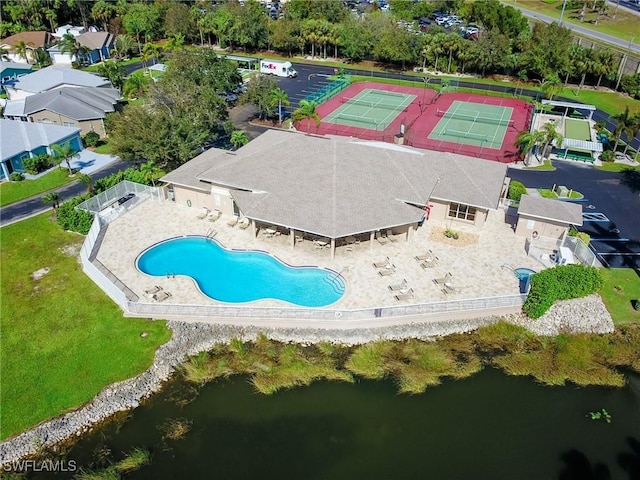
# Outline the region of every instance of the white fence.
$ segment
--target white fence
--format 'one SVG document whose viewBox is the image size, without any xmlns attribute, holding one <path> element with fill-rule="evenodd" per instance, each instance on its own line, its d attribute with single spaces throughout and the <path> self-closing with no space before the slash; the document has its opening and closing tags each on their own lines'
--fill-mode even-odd
<svg viewBox="0 0 640 480">
<path fill-rule="evenodd" d="M 596 256 L 580 238 L 571 236 L 566 236 L 562 239 L 548 237 L 528 238 L 525 248 L 529 256 L 539 261 L 549 268 L 555 264 L 553 258 L 562 246 L 569 249 L 573 255 L 574 259 L 586 266 L 591 266 L 600 267 L 601 265 Z"/>
</svg>

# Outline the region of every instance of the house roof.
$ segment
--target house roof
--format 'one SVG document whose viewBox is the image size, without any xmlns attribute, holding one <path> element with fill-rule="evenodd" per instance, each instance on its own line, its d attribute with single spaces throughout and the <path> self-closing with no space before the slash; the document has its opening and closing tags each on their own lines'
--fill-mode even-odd
<svg viewBox="0 0 640 480">
<path fill-rule="evenodd" d="M 106 79 L 94 74 L 65 67 L 49 66 L 19 78 L 14 85 L 14 89 L 35 93 L 43 92 L 66 85 L 70 86 L 87 87 L 111 87 L 110 82 Z"/>
<path fill-rule="evenodd" d="M 115 40 L 115 36 L 108 32 L 85 32 L 77 37 L 77 41 L 82 45 L 90 49 L 91 50 L 100 49 L 107 46 L 112 46 Z"/>
<path fill-rule="evenodd" d="M 23 102 L 23 109 L 21 114 L 4 112 L 7 116 L 12 115 L 27 116 L 43 110 L 47 110 L 79 121 L 104 118 L 107 113 L 115 111 L 115 105 L 121 96 L 118 90 L 111 88 L 103 88 L 63 87 L 31 96 L 15 102 Z M 7 104 L 10 112 L 16 112 L 18 107 L 14 108 L 10 100 Z"/>
<path fill-rule="evenodd" d="M 29 32 L 21 32 L 1 40 L 0 41 L 0 45 L 5 45 L 14 46 L 21 40 L 25 42 L 30 48 L 45 48 L 53 43 L 53 37 L 48 31 L 31 31 Z"/>
<path fill-rule="evenodd" d="M 41 124 L 5 119 L 0 119 L 0 162 L 24 152 L 32 151 L 38 147 L 47 146 L 59 142 L 80 131 L 80 128 L 68 127 L 55 125 Z"/>
<path fill-rule="evenodd" d="M 2 76 L 2 73 L 6 70 L 12 69 L 17 70 L 32 70 L 32 66 L 27 64 L 8 61 L 0 61 L 0 76 Z"/>
<path fill-rule="evenodd" d="M 523 195 L 520 200 L 518 214 L 541 219 L 555 221 L 566 224 L 579 225 L 583 225 L 582 210 L 582 206 L 578 204 L 559 200 L 527 195 Z"/>
<path fill-rule="evenodd" d="M 211 167 L 196 175 L 199 180 L 227 187 L 245 216 L 255 219 L 332 238 L 387 228 L 420 221 L 430 197 L 449 200 L 484 208 L 497 208 L 507 166 L 453 154 L 418 150 L 380 142 L 370 142 L 335 136 L 315 137 L 291 132 L 270 130 L 240 149 L 233 155 L 212 149 L 195 158 L 199 171 L 207 162 Z M 168 182 L 183 185 L 193 181 L 185 168 L 187 164 L 162 178 Z"/>
</svg>

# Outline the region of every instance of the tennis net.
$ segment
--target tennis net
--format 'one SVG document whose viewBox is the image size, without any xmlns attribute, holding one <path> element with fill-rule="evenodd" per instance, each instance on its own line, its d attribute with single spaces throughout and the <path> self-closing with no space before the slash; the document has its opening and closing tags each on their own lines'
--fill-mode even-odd
<svg viewBox="0 0 640 480">
<path fill-rule="evenodd" d="M 390 104 L 382 102 L 376 102 L 363 100 L 354 98 L 342 97 L 341 103 L 345 104 L 365 106 L 375 108 L 382 108 L 392 110 L 400 110 L 405 108 L 405 106 L 396 104 Z"/>
<path fill-rule="evenodd" d="M 379 125 L 377 121 L 366 117 L 363 117 L 341 113 L 335 115 L 336 119 L 348 120 L 353 122 L 366 124 L 375 126 Z"/>
<path fill-rule="evenodd" d="M 454 112 L 450 112 L 438 109 L 437 112 L 437 116 L 446 118 L 466 120 L 475 122 L 491 124 L 495 125 L 508 126 L 513 126 L 514 124 L 513 120 L 499 118 L 487 117 L 480 115 L 480 113 L 473 114 L 469 114 Z"/>
<path fill-rule="evenodd" d="M 473 139 L 483 141 L 488 141 L 487 135 L 479 134 L 471 132 L 467 132 L 450 129 L 445 129 L 442 133 L 443 135 L 450 136 Z"/>
</svg>

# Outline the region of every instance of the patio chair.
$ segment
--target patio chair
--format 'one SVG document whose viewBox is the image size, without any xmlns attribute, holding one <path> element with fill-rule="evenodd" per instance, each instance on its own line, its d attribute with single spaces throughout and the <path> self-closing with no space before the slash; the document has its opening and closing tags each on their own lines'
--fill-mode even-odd
<svg viewBox="0 0 640 480">
<path fill-rule="evenodd" d="M 316 250 L 321 250 L 329 247 L 329 244 L 326 242 L 321 241 L 317 240 L 313 240 L 313 243 Z"/>
<path fill-rule="evenodd" d="M 250 226 L 250 222 L 248 218 L 244 217 L 240 220 L 239 219 L 238 226 L 239 228 L 244 230 L 248 228 Z"/>
<path fill-rule="evenodd" d="M 162 291 L 162 287 L 157 285 L 153 287 L 149 289 L 148 289 L 143 292 L 145 296 L 150 297 L 159 292 Z"/>
<path fill-rule="evenodd" d="M 159 302 L 161 302 L 171 297 L 171 293 L 165 291 L 161 291 L 153 295 L 153 299 Z"/>
<path fill-rule="evenodd" d="M 213 222 L 217 221 L 220 217 L 221 216 L 221 212 L 220 211 L 216 209 L 208 214 L 207 218 L 208 220 Z"/>
<path fill-rule="evenodd" d="M 386 236 L 386 235 L 378 233 L 376 236 L 377 241 L 382 245 L 384 245 L 390 243 L 390 241 Z"/>
<path fill-rule="evenodd" d="M 405 292 L 401 292 L 393 296 L 398 301 L 403 301 L 408 300 L 413 298 L 413 289 L 409 289 L 409 290 Z"/>
<path fill-rule="evenodd" d="M 200 219 L 203 219 L 208 216 L 210 210 L 205 207 L 203 207 L 201 211 L 196 214 L 196 217 Z"/>
<path fill-rule="evenodd" d="M 420 255 L 414 256 L 414 258 L 415 260 L 420 262 L 435 258 L 434 257 L 433 251 L 429 250 L 428 253 Z"/>
<path fill-rule="evenodd" d="M 437 285 L 443 285 L 446 283 L 450 283 L 451 277 L 452 279 L 452 274 L 450 273 L 448 273 L 443 277 L 433 279 L 434 283 Z"/>
<path fill-rule="evenodd" d="M 460 289 L 449 282 L 445 282 L 443 285 L 443 289 L 442 290 L 445 295 L 452 293 L 460 293 Z"/>
<path fill-rule="evenodd" d="M 407 280 L 403 279 L 401 283 L 393 285 L 389 285 L 388 287 L 390 291 L 398 291 L 402 292 L 403 290 L 407 290 Z"/>
<path fill-rule="evenodd" d="M 390 258 L 388 257 L 386 257 L 386 259 L 382 261 L 377 262 L 373 262 L 373 267 L 376 268 L 384 268 L 390 265 L 391 263 Z"/>
<path fill-rule="evenodd" d="M 228 226 L 233 227 L 238 223 L 239 219 L 239 217 L 234 215 L 227 223 Z"/>
<path fill-rule="evenodd" d="M 433 257 L 432 259 L 428 259 L 424 261 L 419 265 L 424 269 L 432 268 L 437 265 L 439 260 L 438 257 Z"/>
<path fill-rule="evenodd" d="M 397 240 L 397 239 L 393 233 L 392 230 L 387 230 L 386 234 L 386 238 L 390 241 L 392 242 L 396 242 Z"/>
</svg>

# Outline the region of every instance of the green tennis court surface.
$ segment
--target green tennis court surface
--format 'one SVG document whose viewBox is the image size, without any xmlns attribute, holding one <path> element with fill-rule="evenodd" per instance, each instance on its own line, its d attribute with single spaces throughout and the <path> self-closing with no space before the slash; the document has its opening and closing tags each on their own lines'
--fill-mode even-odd
<svg viewBox="0 0 640 480">
<path fill-rule="evenodd" d="M 322 120 L 328 122 L 343 125 L 368 129 L 383 130 L 415 99 L 415 95 L 371 89 L 365 89 L 354 97 L 342 97 L 339 101 L 343 104 Z"/>
<path fill-rule="evenodd" d="M 460 101 L 454 101 L 446 111 L 437 110 L 436 114 L 441 118 L 429 136 L 430 139 L 447 141 L 461 144 L 465 144 L 495 149 L 499 149 L 502 145 L 507 129 L 513 125 L 511 118 L 514 108 Z"/>
<path fill-rule="evenodd" d="M 589 122 L 585 120 L 580 120 L 565 118 L 565 137 L 570 139 L 587 141 L 591 141 L 591 131 Z"/>
</svg>

